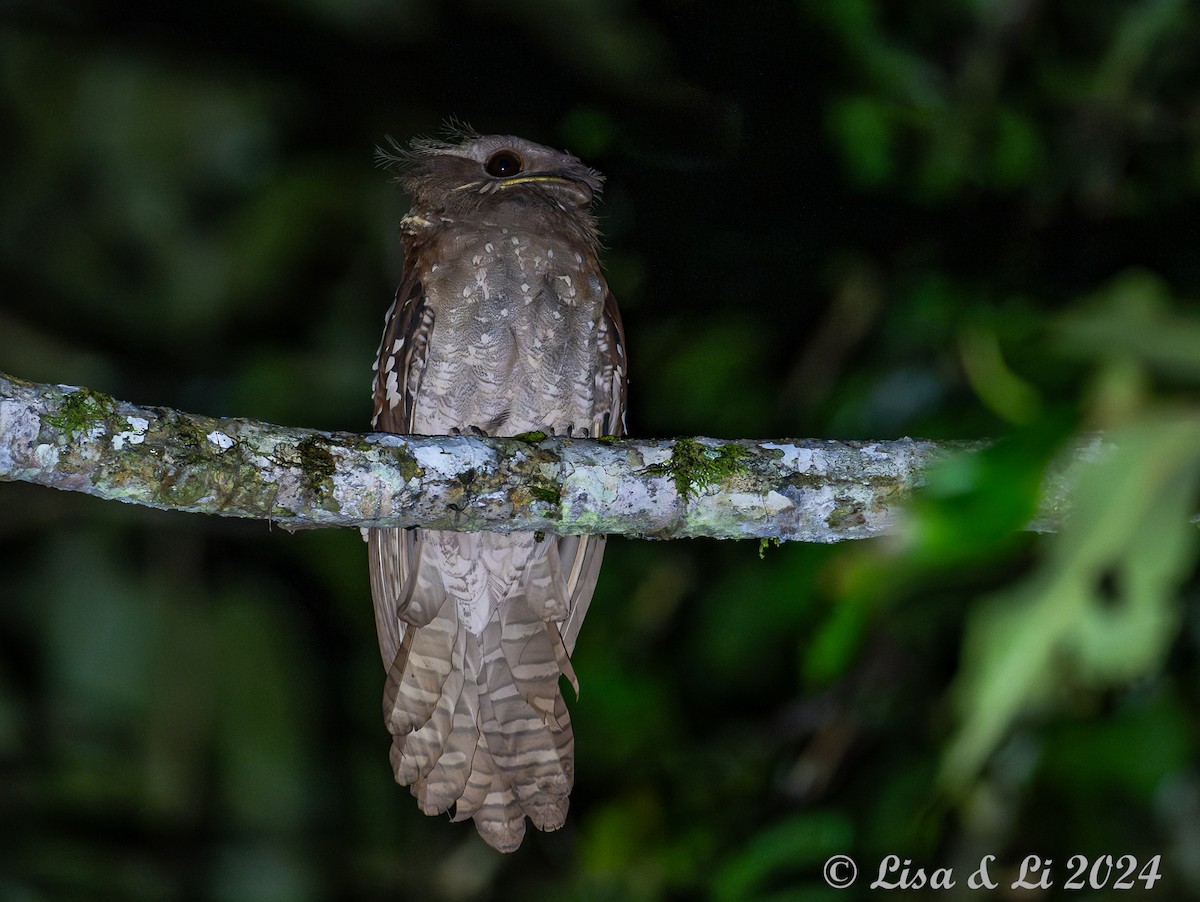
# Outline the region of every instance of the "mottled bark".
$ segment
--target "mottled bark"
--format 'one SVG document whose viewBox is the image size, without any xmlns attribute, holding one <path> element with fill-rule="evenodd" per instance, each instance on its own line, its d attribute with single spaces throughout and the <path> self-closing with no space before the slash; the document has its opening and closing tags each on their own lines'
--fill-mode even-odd
<svg viewBox="0 0 1200 902">
<path fill-rule="evenodd" d="M 293 527 L 411 525 L 456 530 L 537 530 L 557 534 L 608 533 L 667 539 L 699 536 L 829 542 L 888 533 L 901 506 L 933 460 L 949 452 L 969 450 L 980 444 L 919 441 L 722 441 L 707 439 L 595 441 L 530 435 L 515 439 L 335 433 L 187 414 L 165 408 L 136 406 L 87 389 L 31 383 L 0 374 L 0 480 L 19 480 L 155 508 L 264 519 Z M 1037 525 L 1050 527 L 1053 516 Z"/>
</svg>

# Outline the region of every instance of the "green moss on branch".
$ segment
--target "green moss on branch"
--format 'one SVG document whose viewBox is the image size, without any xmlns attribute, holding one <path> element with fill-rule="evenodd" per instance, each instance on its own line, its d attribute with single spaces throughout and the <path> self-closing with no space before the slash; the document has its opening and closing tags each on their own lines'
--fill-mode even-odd
<svg viewBox="0 0 1200 902">
<path fill-rule="evenodd" d="M 646 469 L 649 474 L 672 477 L 677 493 L 686 501 L 698 490 L 702 490 L 735 476 L 744 474 L 748 471 L 744 461 L 746 451 L 742 446 L 731 443 L 711 448 L 691 438 L 679 438 L 673 443 L 671 459 L 663 463 L 652 465 Z"/>
</svg>

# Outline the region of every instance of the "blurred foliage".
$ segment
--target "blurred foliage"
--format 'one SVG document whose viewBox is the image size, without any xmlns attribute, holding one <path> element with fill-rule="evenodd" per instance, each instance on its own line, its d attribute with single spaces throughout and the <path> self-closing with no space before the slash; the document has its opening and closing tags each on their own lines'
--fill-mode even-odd
<svg viewBox="0 0 1200 902">
<path fill-rule="evenodd" d="M 1200 899 L 1200 581 L 1195 574 L 1200 467 L 1200 256 L 1194 250 L 1200 180 L 1200 10 L 1179 0 L 1117 2 L 801 0 L 741 4 L 430 0 L 291 0 L 158 4 L 16 1 L 0 9 L 0 369 L 37 380 L 82 384 L 129 400 L 320 428 L 365 429 L 370 362 L 400 264 L 396 225 L 405 203 L 371 162 L 376 143 L 435 131 L 446 117 L 571 148 L 609 176 L 602 208 L 609 278 L 624 310 L 632 363 L 630 429 L 636 435 L 998 438 L 989 450 L 940 467 L 895 538 L 843 546 L 787 546 L 614 541 L 577 653 L 577 782 L 568 826 L 501 858 L 464 826 L 424 817 L 391 777 L 363 546 L 354 532 L 283 533 L 258 524 L 138 510 L 15 484 L 0 489 L 0 900 L 627 899 L 795 900 L 849 897 L 824 886 L 822 862 L 843 851 L 860 862 L 860 893 L 888 853 L 967 876 L 987 853 L 1010 883 L 1023 856 L 1162 855 L 1162 897 Z M 1078 477 L 1074 514 L 1059 534 L 1030 533 L 1043 474 L 1097 429 L 1111 442 Z"/>
</svg>

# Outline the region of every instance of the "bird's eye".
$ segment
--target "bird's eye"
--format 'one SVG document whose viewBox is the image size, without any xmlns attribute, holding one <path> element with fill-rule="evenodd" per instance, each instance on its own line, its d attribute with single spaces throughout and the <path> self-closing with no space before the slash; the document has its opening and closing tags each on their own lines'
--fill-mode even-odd
<svg viewBox="0 0 1200 902">
<path fill-rule="evenodd" d="M 489 158 L 485 165 L 486 172 L 493 177 L 503 178 L 515 175 L 521 171 L 523 163 L 520 157 L 514 151 L 505 149 L 496 152 Z"/>
</svg>

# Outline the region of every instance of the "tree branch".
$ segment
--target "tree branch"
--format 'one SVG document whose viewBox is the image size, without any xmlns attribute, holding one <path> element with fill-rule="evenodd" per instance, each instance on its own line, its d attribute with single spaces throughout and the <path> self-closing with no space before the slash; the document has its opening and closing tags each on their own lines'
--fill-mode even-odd
<svg viewBox="0 0 1200 902">
<path fill-rule="evenodd" d="M 916 441 L 841 442 L 837 441 L 590 440 L 532 435 L 514 439 L 334 433 L 194 415 L 163 408 L 136 406 L 84 388 L 30 383 L 0 373 L 0 480 L 19 480 L 149 507 L 270 520 L 287 526 L 419 526 L 466 531 L 541 531 L 560 534 L 607 533 L 662 538 L 705 536 L 831 542 L 887 533 L 902 502 L 920 482 L 929 463 L 950 451 L 977 449 L 982 443 Z"/>
</svg>

